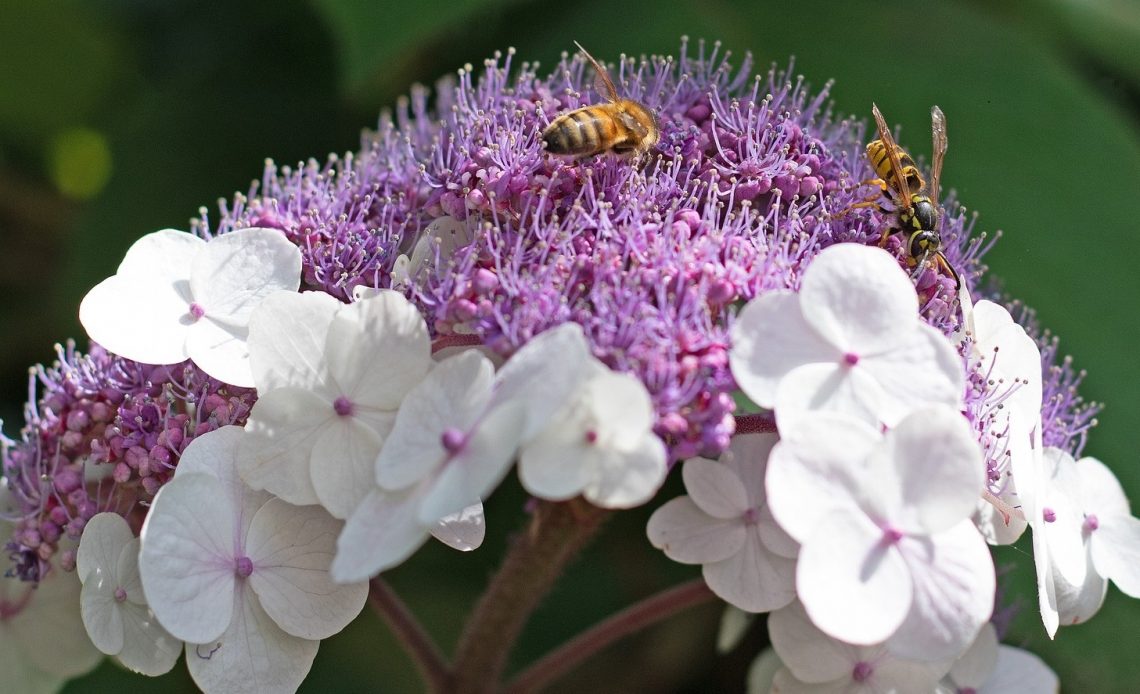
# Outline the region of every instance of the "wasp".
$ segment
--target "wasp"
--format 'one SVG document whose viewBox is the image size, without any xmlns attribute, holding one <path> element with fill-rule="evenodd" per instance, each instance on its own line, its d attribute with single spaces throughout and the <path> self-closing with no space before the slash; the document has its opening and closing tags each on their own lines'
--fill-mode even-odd
<svg viewBox="0 0 1140 694">
<path fill-rule="evenodd" d="M 942 253 L 942 240 L 937 228 L 941 217 L 938 202 L 941 170 L 948 145 L 945 115 L 937 105 L 931 109 L 933 148 L 933 157 L 929 187 L 908 153 L 896 143 L 879 109 L 873 103 L 873 113 L 877 127 L 878 137 L 866 146 L 866 155 L 878 177 L 865 183 L 878 186 L 883 196 L 891 203 L 897 224 L 884 230 L 879 245 L 884 246 L 892 233 L 907 233 L 907 248 L 911 264 L 921 271 L 931 258 L 954 279 L 957 287 L 961 286 L 960 276 Z M 870 206 L 883 210 L 879 203 L 867 201 L 854 206 Z"/>
<path fill-rule="evenodd" d="M 660 135 L 659 123 L 653 111 L 641 103 L 627 99 L 620 99 L 607 70 L 579 44 L 575 42 L 584 57 L 592 64 L 597 76 L 595 90 L 607 97 L 607 103 L 596 104 L 576 109 L 559 115 L 543 130 L 542 137 L 548 151 L 554 154 L 578 156 L 584 157 L 611 150 L 620 154 L 632 152 L 639 154 L 647 152 L 658 142 Z"/>
</svg>

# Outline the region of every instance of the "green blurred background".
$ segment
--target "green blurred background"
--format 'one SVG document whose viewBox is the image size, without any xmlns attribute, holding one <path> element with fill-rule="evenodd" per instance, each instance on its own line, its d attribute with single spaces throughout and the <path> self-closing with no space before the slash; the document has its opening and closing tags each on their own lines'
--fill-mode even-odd
<svg viewBox="0 0 1140 694">
<path fill-rule="evenodd" d="M 190 0 L 5 0 L 0 9 L 0 408 L 9 436 L 17 431 L 29 364 L 53 359 L 52 343 L 81 334 L 75 311 L 86 289 L 112 272 L 133 239 L 160 227 L 184 227 L 199 207 L 247 189 L 268 156 L 285 163 L 356 148 L 359 131 L 415 82 L 428 83 L 509 46 L 550 68 L 576 38 L 607 61 L 625 53 L 676 53 L 681 34 L 723 42 L 737 57 L 751 50 L 760 68 L 796 55 L 796 69 L 817 87 L 833 77 L 836 109 L 867 118 L 872 99 L 902 128 L 902 144 L 927 156 L 929 106 L 937 102 L 948 116 L 951 147 L 943 178 L 980 217 L 979 228 L 1006 232 L 986 261 L 1011 295 L 1029 303 L 1089 375 L 1081 393 L 1108 406 L 1085 452 L 1109 462 L 1132 497 L 1140 497 L 1136 424 L 1140 419 L 1140 322 L 1135 321 L 1137 200 L 1140 189 L 1140 5 L 1133 0 L 1060 0 L 848 3 L 721 0 L 686 2 L 583 0 L 561 3 L 520 0 L 290 0 L 201 3 Z M 699 572 L 669 562 L 644 541 L 646 509 L 621 515 L 543 605 L 512 661 L 522 665 L 614 609 Z M 686 614 L 590 661 L 558 684 L 557 691 L 734 691 L 742 687 L 748 652 L 716 658 L 712 642 L 720 608 L 709 606 Z M 1056 669 L 1067 692 L 1135 692 L 1140 605 L 1111 588 L 1105 608 L 1089 625 L 1063 629 L 1055 643 L 1046 638 L 1036 615 L 1030 555 L 1016 547 L 999 553 L 999 561 L 1017 564 L 1009 577 L 1025 606 L 1008 640 L 1038 652 Z M 489 503 L 490 537 L 486 548 L 466 556 L 431 546 L 389 577 L 448 651 L 465 615 L 501 556 L 508 534 L 525 523 L 522 492 L 510 481 Z M 419 692 L 420 684 L 383 624 L 367 613 L 342 634 L 325 642 L 303 691 Z M 137 693 L 193 690 L 183 664 L 157 681 L 127 675 L 108 663 L 66 689 L 78 693 L 130 687 Z M 675 479 L 661 498 L 681 492 Z"/>
</svg>

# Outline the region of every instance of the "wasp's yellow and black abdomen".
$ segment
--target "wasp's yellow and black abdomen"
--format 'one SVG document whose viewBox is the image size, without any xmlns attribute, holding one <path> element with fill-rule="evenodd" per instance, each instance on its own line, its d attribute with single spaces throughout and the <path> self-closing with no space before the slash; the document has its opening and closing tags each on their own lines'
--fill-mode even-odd
<svg viewBox="0 0 1140 694">
<path fill-rule="evenodd" d="M 555 154 L 586 156 L 600 152 L 610 147 L 618 137 L 618 127 L 613 117 L 607 113 L 606 106 L 591 106 L 578 109 L 562 115 L 555 119 L 544 131 L 542 136 L 548 151 Z"/>
</svg>

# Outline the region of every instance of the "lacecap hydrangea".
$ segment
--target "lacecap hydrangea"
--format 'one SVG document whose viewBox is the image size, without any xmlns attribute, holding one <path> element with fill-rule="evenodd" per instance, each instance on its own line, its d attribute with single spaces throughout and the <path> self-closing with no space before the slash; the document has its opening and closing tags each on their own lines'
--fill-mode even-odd
<svg viewBox="0 0 1140 694">
<path fill-rule="evenodd" d="M 1082 377 L 1026 312 L 983 299 L 985 237 L 950 194 L 939 214 L 944 255 L 962 281 L 910 261 L 903 233 L 879 240 L 896 219 L 892 206 L 857 206 L 877 193 L 864 152 L 866 122 L 834 113 L 826 87 L 815 92 L 789 69 L 754 74 L 748 56 L 735 68 L 718 45 L 683 43 L 677 57 L 622 58 L 611 69 L 619 93 L 656 113 L 661 137 L 648 154 L 567 158 L 545 152 L 541 132 L 558 114 L 601 101 L 586 60 L 566 55 L 549 76 L 508 52 L 401 100 L 353 153 L 285 168 L 269 162 L 260 180 L 211 216 L 204 208 L 188 233 L 165 229 L 140 238 L 115 273 L 86 296 L 79 315 L 94 342 L 84 355 L 68 344 L 53 366 L 34 370 L 24 429 L 2 447 L 13 577 L 33 582 L 78 569 L 84 624 L 98 650 L 149 676 L 168 671 L 184 641 L 189 670 L 204 691 L 224 691 L 249 680 L 291 692 L 305 678 L 320 640 L 342 629 L 364 605 L 366 579 L 405 561 L 431 536 L 465 552 L 483 542 L 483 502 L 515 466 L 539 517 L 567 507 L 583 541 L 599 527 L 595 513 L 650 503 L 671 469 L 683 476 L 688 494 L 664 503 L 649 522 L 649 541 L 679 562 L 702 565 L 703 583 L 685 595 L 721 599 L 748 613 L 769 612 L 773 652 L 760 657 L 749 683 L 758 691 L 796 691 L 825 682 L 911 691 L 979 690 L 1010 678 L 1056 684 L 1054 675 L 1032 655 L 999 646 L 992 623 L 996 575 L 986 544 L 1007 544 L 1031 527 L 1043 620 L 1049 633 L 1095 614 L 1110 579 L 1131 596 L 1140 592 L 1132 555 L 1140 545 L 1140 525 L 1107 467 L 1080 454 L 1098 409 L 1076 393 Z M 513 639 L 534 602 L 496 606 L 495 582 L 467 628 L 473 636 L 494 609 L 517 611 L 515 632 L 462 641 L 450 670 L 411 647 L 425 672 L 468 692 L 496 686 Z M 513 548 L 502 572 L 543 555 L 538 533 Z M 77 672 L 37 666 L 36 675 L 57 683 Z M 541 662 L 519 678 L 531 684 L 553 676 Z M 33 600 L 6 605 L 0 620 L 18 616 Z M 388 602 L 387 588 L 373 578 L 374 605 Z"/>
</svg>

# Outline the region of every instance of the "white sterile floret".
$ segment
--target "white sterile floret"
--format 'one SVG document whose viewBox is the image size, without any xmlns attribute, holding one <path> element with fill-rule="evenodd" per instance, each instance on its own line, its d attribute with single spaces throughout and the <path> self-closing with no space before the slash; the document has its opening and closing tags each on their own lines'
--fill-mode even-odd
<svg viewBox="0 0 1140 694">
<path fill-rule="evenodd" d="M 999 644 L 995 628 L 992 624 L 986 624 L 971 647 L 953 665 L 950 671 L 935 690 L 937 694 L 959 694 L 963 692 L 972 692 L 976 694 L 1055 694 L 1059 691 L 1059 680 L 1050 668 L 1035 655 L 1021 649 Z"/>
<path fill-rule="evenodd" d="M 82 616 L 87 632 L 95 646 L 104 653 L 115 657 L 128 669 L 149 676 L 158 676 L 172 669 L 182 649 L 182 643 L 169 634 L 159 623 L 147 604 L 138 570 L 139 543 L 122 517 L 117 514 L 104 512 L 96 515 L 85 526 L 77 555 L 77 573 L 83 584 L 81 596 Z"/>
<path fill-rule="evenodd" d="M 375 462 L 375 482 L 349 519 L 338 541 L 337 555 L 332 571 L 338 581 L 360 580 L 403 562 L 424 542 L 438 523 L 480 501 L 505 475 L 514 457 L 526 420 L 525 411 L 514 402 L 490 409 L 494 373 L 490 362 L 474 349 L 442 361 L 408 395 L 397 413 L 395 425 Z"/>
<path fill-rule="evenodd" d="M 340 581 L 360 580 L 404 562 L 432 533 L 453 546 L 454 523 L 465 518 L 479 521 L 478 538 L 482 531 L 482 514 L 464 516 L 464 512 L 492 492 L 509 470 L 521 442 L 542 430 L 554 415 L 567 405 L 587 371 L 589 354 L 579 325 L 565 324 L 535 337 L 507 361 L 497 376 L 490 361 L 477 350 L 468 350 L 440 362 L 405 398 L 397 414 L 395 424 L 376 461 L 374 486 L 350 517 L 340 538 L 332 574 Z"/>
<path fill-rule="evenodd" d="M 1020 503 L 1014 470 L 1029 466 L 1034 453 L 1032 440 L 1042 409 L 1042 380 L 1041 357 L 1038 345 L 1001 305 L 983 300 L 972 306 L 963 303 L 964 326 L 956 341 L 965 348 L 972 388 L 982 390 L 971 402 L 972 406 L 968 414 L 978 435 L 991 477 L 988 481 L 991 501 L 980 501 L 975 517 L 977 526 L 990 544 L 1010 544 L 1018 539 L 1027 526 L 1025 519 L 1013 511 Z"/>
<path fill-rule="evenodd" d="M 537 497 L 550 500 L 565 500 L 581 494 L 596 506 L 607 508 L 628 508 L 642 504 L 652 498 L 667 475 L 666 452 L 663 442 L 652 432 L 655 414 L 648 391 L 637 377 L 612 372 L 598 362 L 593 376 L 587 379 L 569 405 L 558 413 L 544 430 L 522 448 L 519 459 L 519 475 L 524 488 Z"/>
<path fill-rule="evenodd" d="M 80 319 L 91 338 L 115 354 L 147 364 L 174 364 L 189 359 L 214 378 L 233 385 L 250 387 L 254 385 L 246 342 L 250 315 L 265 297 L 278 290 L 296 291 L 300 286 L 301 252 L 277 229 L 247 228 L 219 236 L 207 242 L 191 234 L 168 229 L 146 235 L 130 247 L 116 274 L 93 288 L 80 305 Z"/>
<path fill-rule="evenodd" d="M 80 608 L 80 583 L 76 574 L 55 568 L 36 585 L 14 577 L 0 576 L 0 691 L 24 694 L 52 694 L 59 691 L 67 680 L 82 675 L 97 666 L 104 656 L 92 643 L 84 629 Z M 0 529 L 9 530 L 8 524 L 0 523 Z"/>
<path fill-rule="evenodd" d="M 737 435 L 719 463 L 698 457 L 685 462 L 682 473 L 689 495 L 671 500 L 654 513 L 646 527 L 650 542 L 676 561 L 702 565 L 702 573 L 710 589 L 727 602 L 749 612 L 764 612 L 780 608 L 795 599 L 795 573 L 797 545 L 774 521 L 765 496 L 764 479 L 769 453 L 777 439 L 771 434 Z"/>
<path fill-rule="evenodd" d="M 1085 581 L 1078 584 L 1070 583 L 1053 561 L 1052 571 L 1060 624 L 1074 624 L 1086 621 L 1099 610 L 1104 601 L 1109 579 L 1129 597 L 1140 598 L 1140 520 L 1131 515 L 1129 503 L 1117 479 L 1105 465 L 1095 458 L 1087 457 L 1075 462 L 1066 453 L 1058 452 L 1057 463 L 1064 490 L 1072 500 L 1074 509 L 1082 519 L 1081 529 L 1086 567 Z"/>
<path fill-rule="evenodd" d="M 985 483 L 979 448 L 963 415 L 949 408 L 919 409 L 884 435 L 858 419 L 836 413 L 819 413 L 786 431 L 770 456 L 766 480 L 767 501 L 778 524 L 801 545 L 796 572 L 796 590 L 813 622 L 828 635 L 849 643 L 867 645 L 889 640 L 891 651 L 903 657 L 928 660 L 953 659 L 967 648 L 991 613 L 995 587 L 994 567 L 985 542 L 969 519 Z"/>
<path fill-rule="evenodd" d="M 809 618 L 802 605 L 797 601 L 771 614 L 768 623 L 772 646 L 785 667 L 774 673 L 772 691 L 793 694 L 805 694 L 823 692 L 877 693 L 932 692 L 939 680 L 950 668 L 951 660 L 913 660 L 901 656 L 885 643 L 852 645 L 833 638 L 819 629 Z"/>
<path fill-rule="evenodd" d="M 743 308 L 732 328 L 731 371 L 744 393 L 763 408 L 774 409 L 781 426 L 809 410 L 843 411 L 876 425 L 892 426 L 916 407 L 938 404 L 960 406 L 964 382 L 961 359 L 944 335 L 920 320 L 915 287 L 894 258 L 881 249 L 854 244 L 837 244 L 822 251 L 805 271 L 799 293 L 779 291 L 756 298 Z"/>
<path fill-rule="evenodd" d="M 372 487 L 376 457 L 393 425 L 403 397 L 424 378 L 432 363 L 429 333 L 421 314 L 400 294 L 384 289 L 345 306 L 324 292 L 279 292 L 269 297 L 251 317 L 249 343 L 254 376 L 259 396 L 245 427 L 248 434 L 239 448 L 238 467 L 242 478 L 254 489 L 264 489 L 295 505 L 320 503 L 336 518 L 346 518 Z"/>
<path fill-rule="evenodd" d="M 361 611 L 367 596 L 367 584 L 334 585 L 328 573 L 341 523 L 319 506 L 296 507 L 263 491 L 252 490 L 239 479 L 234 468 L 234 453 L 243 431 L 236 427 L 224 427 L 194 439 L 183 453 L 175 475 L 157 494 L 142 530 L 139 567 L 145 592 L 159 621 L 172 635 L 185 641 L 187 666 L 197 685 L 207 692 L 239 691 L 258 692 L 295 691 L 311 666 L 321 640 L 339 632 Z"/>
<path fill-rule="evenodd" d="M 1058 578 L 1070 586 L 1083 586 L 1088 578 L 1086 552 L 1082 539 L 1083 517 L 1077 504 L 1070 495 L 1073 488 L 1079 484 L 1071 456 L 1062 450 L 1054 448 L 1041 449 L 1038 435 L 1033 449 L 1035 454 L 1027 465 L 1014 467 L 1014 475 L 1017 482 L 1022 509 L 1032 531 L 1032 547 L 1038 587 L 1039 606 L 1044 626 L 1052 639 L 1060 623 L 1060 608 L 1056 582 Z"/>
</svg>

